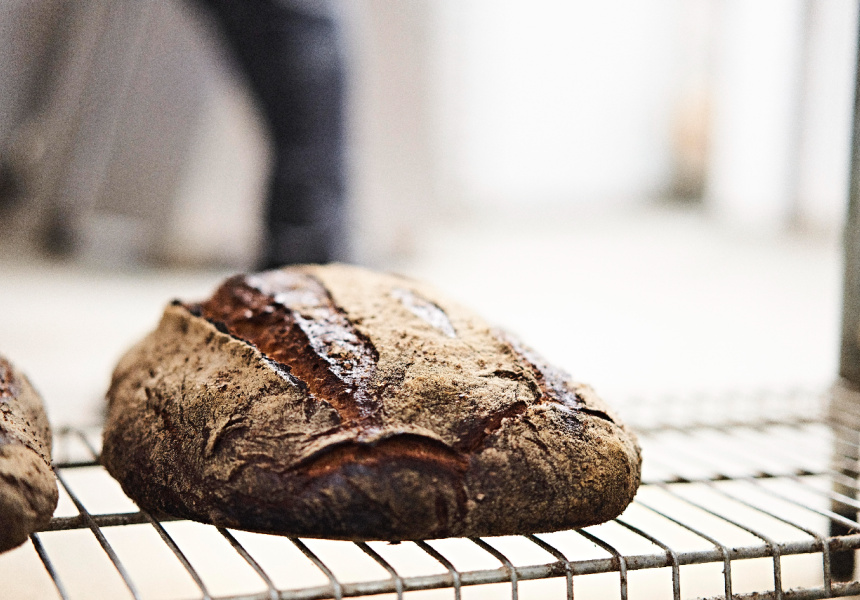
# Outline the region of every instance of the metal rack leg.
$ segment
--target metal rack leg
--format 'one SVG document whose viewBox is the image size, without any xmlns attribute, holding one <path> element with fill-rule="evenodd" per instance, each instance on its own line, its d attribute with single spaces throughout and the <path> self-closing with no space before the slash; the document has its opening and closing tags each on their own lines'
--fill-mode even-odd
<svg viewBox="0 0 860 600">
<path fill-rule="evenodd" d="M 831 407 L 831 417 L 836 423 L 840 417 L 840 406 L 849 406 L 860 399 L 860 59 L 855 59 L 855 89 L 848 207 L 844 233 L 844 268 L 842 324 L 839 375 L 842 379 L 837 384 Z M 833 578 L 844 581 L 853 577 L 855 559 L 853 552 L 838 552 L 832 556 Z M 856 480 L 858 476 L 856 463 L 858 458 L 855 451 L 849 467 L 844 470 L 845 474 Z M 851 513 L 848 518 L 856 519 L 856 510 L 834 501 L 833 511 L 842 514 L 848 509 Z M 847 533 L 842 526 L 831 521 L 831 535 L 843 535 Z M 834 490 L 843 493 L 842 485 L 834 481 Z M 856 443 L 858 439 L 851 439 L 850 443 Z M 854 490 L 845 490 L 850 495 Z"/>
<path fill-rule="evenodd" d="M 836 494 L 852 499 L 857 498 L 857 485 L 846 485 L 844 481 L 856 482 L 860 476 L 858 472 L 858 459 L 860 459 L 859 433 L 852 428 L 834 428 L 834 469 L 846 478 L 842 481 L 834 476 L 832 488 Z M 845 406 L 860 405 L 860 392 L 851 389 L 846 382 L 841 382 L 835 387 L 831 406 L 831 419 L 838 422 Z M 855 566 L 855 557 L 853 551 L 834 552 L 831 557 L 831 570 L 833 579 L 837 581 L 850 581 L 853 577 Z M 857 507 L 841 501 L 836 497 L 831 502 L 831 511 L 852 521 L 857 519 Z M 857 531 L 846 524 L 835 520 L 830 520 L 830 536 L 848 535 Z"/>
</svg>

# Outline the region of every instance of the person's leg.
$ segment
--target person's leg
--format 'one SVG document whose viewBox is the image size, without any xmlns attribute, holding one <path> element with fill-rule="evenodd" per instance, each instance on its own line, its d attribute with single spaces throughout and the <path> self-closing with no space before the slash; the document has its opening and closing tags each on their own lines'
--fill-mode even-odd
<svg viewBox="0 0 860 600">
<path fill-rule="evenodd" d="M 342 257 L 345 201 L 344 164 L 344 76 L 336 24 L 323 2 L 295 2 L 272 0 L 200 0 L 214 15 L 246 76 L 271 129 L 275 154 L 266 212 L 266 238 L 261 267 L 302 262 L 328 262 Z"/>
</svg>

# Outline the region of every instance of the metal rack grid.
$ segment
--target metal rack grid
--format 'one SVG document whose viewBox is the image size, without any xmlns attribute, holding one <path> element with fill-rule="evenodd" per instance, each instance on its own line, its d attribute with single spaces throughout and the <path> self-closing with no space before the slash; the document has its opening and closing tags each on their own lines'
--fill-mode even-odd
<svg viewBox="0 0 860 600">
<path fill-rule="evenodd" d="M 857 457 L 860 438 L 860 405 L 830 403 L 829 394 L 795 391 L 779 393 L 738 393 L 623 403 L 622 412 L 638 431 L 644 454 L 643 485 L 632 506 L 613 522 L 580 530 L 517 537 L 406 542 L 397 545 L 277 538 L 281 550 L 259 549 L 260 538 L 276 538 L 179 521 L 159 520 L 125 502 L 125 510 L 111 511 L 102 494 L 87 487 L 93 477 L 109 477 L 98 464 L 98 431 L 65 430 L 58 435 L 56 468 L 67 515 L 55 517 L 46 530 L 32 535 L 29 551 L 36 566 L 40 560 L 60 598 L 105 597 L 85 586 L 68 584 L 68 572 L 81 571 L 80 557 L 57 539 L 74 532 L 94 537 L 117 584 L 112 597 L 149 598 L 154 579 L 172 587 L 166 570 L 179 571 L 187 585 L 176 592 L 180 598 L 281 599 L 337 598 L 383 594 L 411 598 L 416 590 L 437 590 L 440 598 L 510 597 L 626 598 L 826 598 L 860 594 L 860 581 L 837 581 L 836 575 L 860 544 Z M 116 533 L 131 528 L 154 535 L 173 566 L 147 567 L 154 550 L 135 551 L 135 543 L 116 546 Z M 226 558 L 215 554 L 230 553 L 248 571 L 242 587 L 219 588 L 212 564 L 221 565 Z M 219 536 L 220 546 L 212 539 L 202 554 L 193 536 Z M 344 569 L 362 558 L 368 562 L 358 573 Z M 184 523 L 197 528 L 190 536 L 179 527 Z M 282 566 L 287 575 L 272 573 L 272 564 Z M 534 587 L 535 582 L 553 582 L 553 588 Z M 310 569 L 317 579 L 295 576 Z M 422 554 L 424 572 L 413 567 Z M 845 535 L 831 535 L 834 525 Z"/>
</svg>

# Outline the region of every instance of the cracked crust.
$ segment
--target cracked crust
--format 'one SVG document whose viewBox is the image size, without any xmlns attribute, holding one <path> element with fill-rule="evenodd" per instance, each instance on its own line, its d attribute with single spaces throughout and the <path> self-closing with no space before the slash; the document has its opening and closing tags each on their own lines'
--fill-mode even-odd
<svg viewBox="0 0 860 600">
<path fill-rule="evenodd" d="M 105 466 L 142 508 L 230 527 L 308 537 L 390 540 L 516 534 L 586 526 L 616 517 L 632 499 L 639 484 L 640 459 L 635 437 L 588 387 L 574 382 L 520 343 L 415 281 L 341 265 L 297 267 L 230 279 L 205 303 L 169 305 L 158 328 L 129 352 L 118 365 L 111 384 L 103 454 Z"/>
<path fill-rule="evenodd" d="M 24 375 L 15 369 L 7 360 L 0 356 L 0 553 L 23 544 L 31 533 L 46 527 L 58 503 L 58 492 L 50 458 L 52 441 L 50 427 L 40 398 Z"/>
</svg>

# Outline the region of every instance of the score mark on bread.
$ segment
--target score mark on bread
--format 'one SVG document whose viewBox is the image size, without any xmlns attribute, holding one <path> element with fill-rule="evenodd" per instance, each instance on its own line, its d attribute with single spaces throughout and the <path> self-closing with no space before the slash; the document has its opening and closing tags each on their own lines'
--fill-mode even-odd
<svg viewBox="0 0 860 600">
<path fill-rule="evenodd" d="M 175 303 L 167 308 L 159 326 L 119 362 L 108 394 L 109 406 L 102 461 L 130 497 L 145 509 L 229 527 L 309 537 L 394 540 L 529 533 L 590 525 L 616 517 L 632 499 L 639 484 L 640 458 L 635 438 L 591 389 L 550 366 L 529 348 L 416 281 L 343 265 L 292 267 L 228 279 L 208 300 L 195 304 Z"/>
</svg>

